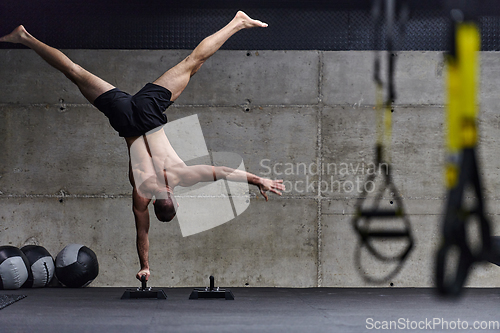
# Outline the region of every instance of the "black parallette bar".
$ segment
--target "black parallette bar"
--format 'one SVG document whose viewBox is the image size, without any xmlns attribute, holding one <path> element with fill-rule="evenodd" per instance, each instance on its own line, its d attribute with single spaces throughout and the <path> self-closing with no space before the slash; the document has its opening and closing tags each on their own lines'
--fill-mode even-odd
<svg viewBox="0 0 500 333">
<path fill-rule="evenodd" d="M 210 287 L 202 288 L 194 288 L 189 297 L 190 300 L 205 299 L 215 299 L 224 298 L 227 300 L 234 300 L 234 296 L 232 292 L 228 289 L 215 288 L 214 283 L 214 276 L 210 276 Z"/>
<path fill-rule="evenodd" d="M 156 290 L 149 287 L 148 289 L 147 284 L 146 277 L 144 274 L 141 278 L 141 287 L 136 289 L 127 289 L 122 296 L 121 299 L 167 299 L 167 296 L 164 291 L 160 289 Z"/>
</svg>

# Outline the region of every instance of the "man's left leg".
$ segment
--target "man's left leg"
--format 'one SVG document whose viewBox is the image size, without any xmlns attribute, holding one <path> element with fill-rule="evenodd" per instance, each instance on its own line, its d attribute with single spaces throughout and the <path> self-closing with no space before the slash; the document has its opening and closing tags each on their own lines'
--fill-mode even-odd
<svg viewBox="0 0 500 333">
<path fill-rule="evenodd" d="M 41 42 L 27 32 L 25 28 L 21 25 L 8 35 L 1 37 L 0 42 L 20 43 L 32 49 L 49 64 L 60 71 L 74 83 L 77 85 L 81 92 L 88 101 L 93 104 L 96 98 L 105 92 L 114 88 L 114 86 L 105 81 L 84 69 L 72 61 L 64 54 L 60 51 Z"/>
</svg>

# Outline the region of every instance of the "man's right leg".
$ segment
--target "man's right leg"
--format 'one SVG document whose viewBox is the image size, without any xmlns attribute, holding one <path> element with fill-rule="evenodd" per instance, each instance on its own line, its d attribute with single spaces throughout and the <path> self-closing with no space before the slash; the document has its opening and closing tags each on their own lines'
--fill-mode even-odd
<svg viewBox="0 0 500 333">
<path fill-rule="evenodd" d="M 105 92 L 114 88 L 114 86 L 94 75 L 73 62 L 65 55 L 60 51 L 41 42 L 27 32 L 21 24 L 10 34 L 0 38 L 0 42 L 20 43 L 32 49 L 48 63 L 52 66 L 60 71 L 74 83 L 77 85 L 81 92 L 88 101 L 93 104 L 96 98 Z"/>
<path fill-rule="evenodd" d="M 257 27 L 266 28 L 267 24 L 257 20 L 251 19 L 248 15 L 243 12 L 239 11 L 233 19 L 224 27 L 212 35 L 204 39 L 193 51 L 189 56 L 177 65 L 166 72 L 153 83 L 164 87 L 172 93 L 171 101 L 175 101 L 186 87 L 190 79 L 198 70 L 206 60 L 210 57 L 235 33 L 243 29 Z"/>
</svg>

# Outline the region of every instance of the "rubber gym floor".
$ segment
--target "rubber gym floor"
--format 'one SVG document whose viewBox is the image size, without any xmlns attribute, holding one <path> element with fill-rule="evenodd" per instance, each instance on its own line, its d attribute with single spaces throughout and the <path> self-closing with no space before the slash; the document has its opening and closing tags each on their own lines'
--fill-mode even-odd
<svg viewBox="0 0 500 333">
<path fill-rule="evenodd" d="M 1 290 L 0 295 L 26 295 L 28 296 L 0 310 L 0 332 L 52 332 L 121 332 L 298 332 L 339 332 L 400 331 L 439 332 L 443 331 L 498 332 L 500 319 L 500 289 L 466 289 L 461 298 L 450 301 L 439 298 L 433 289 L 375 289 L 371 288 L 357 289 L 318 288 L 304 289 L 272 288 L 231 288 L 236 300 L 212 299 L 188 300 L 192 288 L 162 288 L 167 295 L 167 300 L 145 299 L 121 300 L 125 288 L 108 288 L 88 287 L 79 289 L 57 288 Z"/>
</svg>

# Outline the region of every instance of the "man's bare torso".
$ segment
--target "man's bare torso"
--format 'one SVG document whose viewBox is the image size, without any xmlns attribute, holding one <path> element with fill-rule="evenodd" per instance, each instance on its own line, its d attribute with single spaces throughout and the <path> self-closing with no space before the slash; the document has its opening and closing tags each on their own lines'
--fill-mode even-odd
<svg viewBox="0 0 500 333">
<path fill-rule="evenodd" d="M 163 129 L 139 137 L 129 137 L 125 138 L 127 144 L 129 155 L 129 175 L 130 181 L 133 187 L 139 187 L 143 184 L 150 188 L 152 184 L 145 183 L 155 179 L 158 186 L 172 189 L 180 183 L 180 171 L 185 165 L 171 145 Z"/>
</svg>

